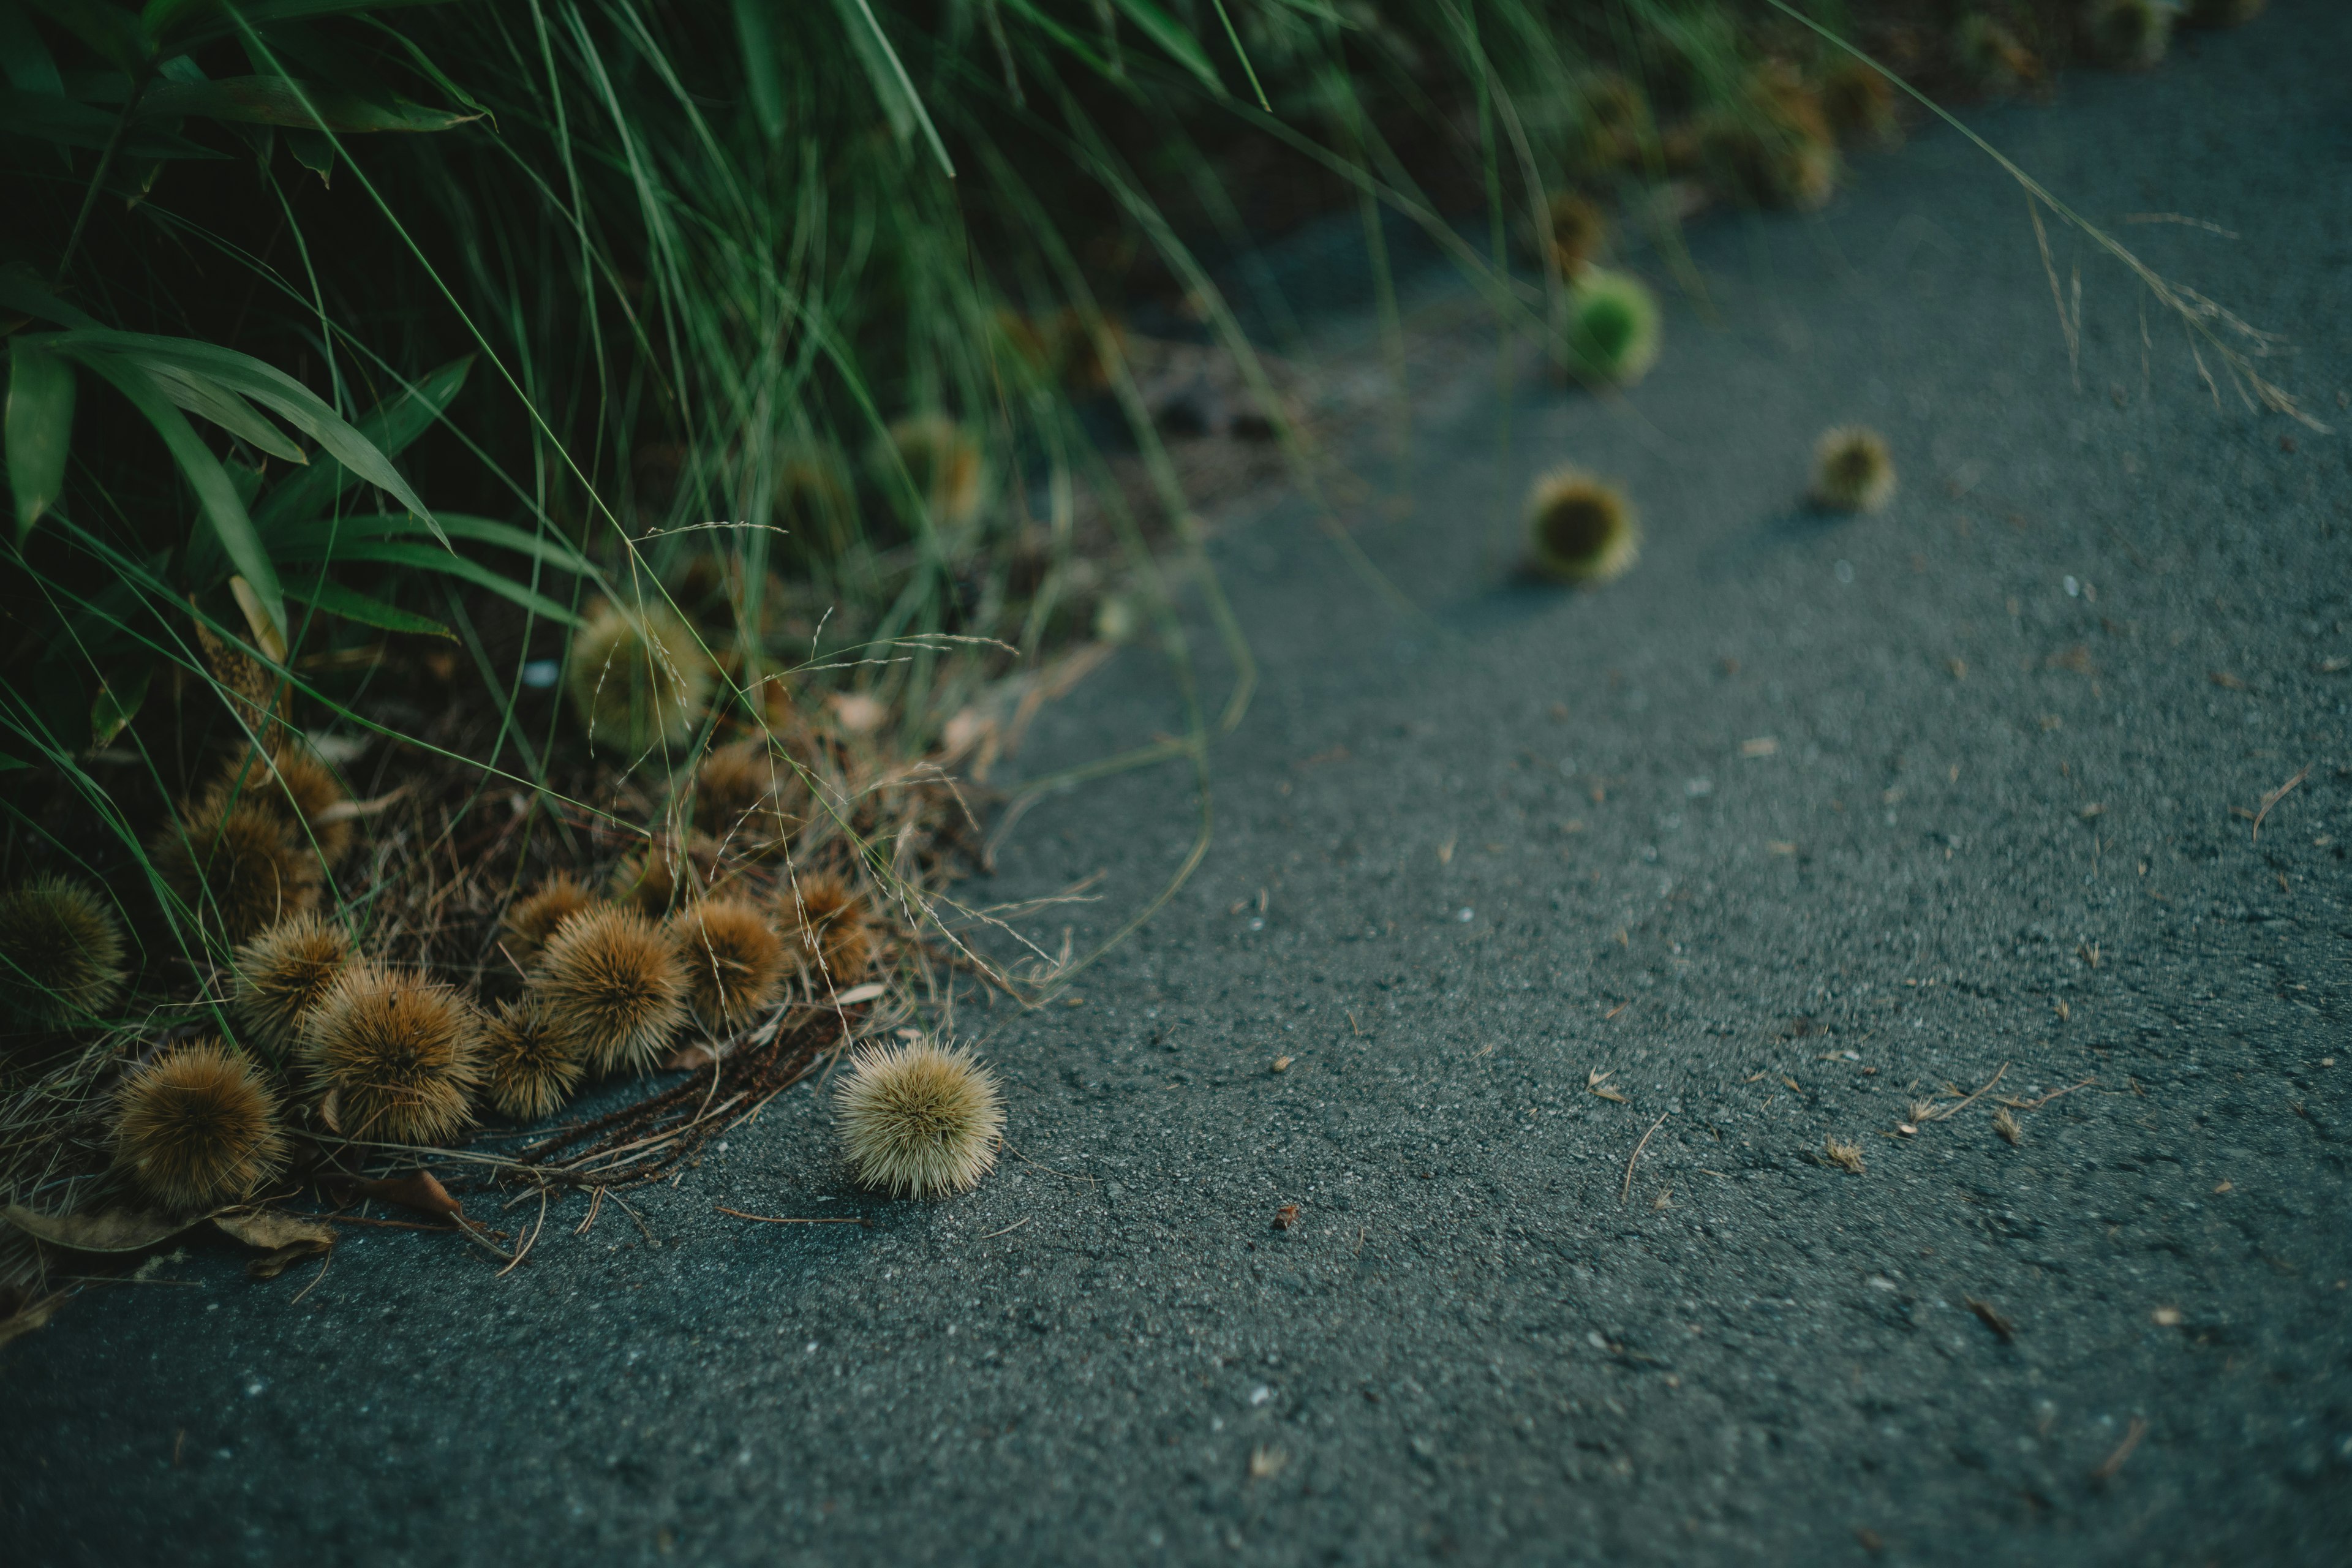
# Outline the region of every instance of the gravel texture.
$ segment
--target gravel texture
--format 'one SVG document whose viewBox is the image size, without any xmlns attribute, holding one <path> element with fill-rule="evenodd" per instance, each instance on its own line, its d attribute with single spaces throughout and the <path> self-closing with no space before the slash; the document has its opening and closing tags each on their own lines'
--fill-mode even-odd
<svg viewBox="0 0 2352 1568">
<path fill-rule="evenodd" d="M 1410 446 L 1371 437 L 1335 515 L 1426 615 L 1393 614 L 1295 500 L 1228 524 L 1215 552 L 1263 667 L 1255 704 L 1213 754 L 1214 846 L 1160 914 L 1043 1011 L 968 1005 L 959 1022 L 1004 1078 L 1013 1156 L 971 1197 L 893 1205 L 846 1185 L 820 1106 L 788 1098 L 698 1173 L 576 1237 L 568 1205 L 527 1267 L 501 1279 L 441 1237 L 371 1231 L 270 1284 L 202 1247 L 155 1284 L 100 1289 L 0 1356 L 0 1510 L 15 1563 L 880 1562 L 2341 1563 L 2352 1550 L 2352 1092 L 2346 847 L 2352 844 L 2352 491 L 2347 440 L 2206 394 L 2173 321 L 2078 237 L 2051 236 L 2062 299 L 2081 268 L 2078 372 L 2016 186 L 1952 133 L 1874 158 L 1822 216 L 1714 220 L 1693 233 L 1712 309 L 1671 302 L 1665 358 L 1630 396 L 1603 400 L 1535 380 L 1500 421 L 1490 332 L 1434 288 L 1413 304 L 1426 388 Z M 2352 10 L 2283 0 L 2242 32 L 2185 35 L 2156 74 L 2070 76 L 2054 105 L 1983 109 L 1970 122 L 2159 268 L 2300 344 L 2272 366 L 2340 432 L 2352 378 L 2352 144 L 2341 88 Z M 1163 766 L 1050 797 L 1017 825 L 988 894 L 1024 898 L 1100 870 L 1099 900 L 1031 917 L 1051 945 L 1108 935 L 1176 868 L 1201 818 L 1189 773 Z M 1622 479 L 1647 519 L 1644 561 L 1617 585 L 1576 595 L 1512 582 L 1517 502 L 1535 472 L 1570 458 Z M 1044 720 L 1020 763 L 1042 773 L 1182 724 L 1164 668 L 1129 653 Z M 1855 420 L 1885 433 L 1905 482 L 1880 517 L 1826 521 L 1801 507 L 1813 437 Z M 747 1225 L 713 1204 L 778 1215 L 870 1214 L 872 1229 Z M 1204 652 L 1206 700 L 1231 683 Z"/>
</svg>

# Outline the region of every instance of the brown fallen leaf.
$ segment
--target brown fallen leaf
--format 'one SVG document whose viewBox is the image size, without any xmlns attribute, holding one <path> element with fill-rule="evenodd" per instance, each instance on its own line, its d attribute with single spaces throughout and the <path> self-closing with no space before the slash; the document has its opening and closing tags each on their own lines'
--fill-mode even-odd
<svg viewBox="0 0 2352 1568">
<path fill-rule="evenodd" d="M 419 1169 L 396 1177 L 379 1179 L 345 1178 L 333 1184 L 338 1193 L 399 1205 L 422 1213 L 463 1217 L 462 1206 L 429 1172 Z"/>
<path fill-rule="evenodd" d="M 221 1212 L 211 1216 L 215 1226 L 235 1239 L 259 1250 L 273 1250 L 294 1247 L 308 1247 L 318 1252 L 332 1246 L 337 1236 L 331 1224 L 322 1218 L 269 1208 L 249 1207 Z"/>
<path fill-rule="evenodd" d="M 158 1244 L 203 1221 L 205 1215 L 177 1217 L 129 1209 L 86 1210 L 66 1215 L 44 1215 L 14 1204 L 0 1212 L 12 1226 L 38 1240 L 72 1250 L 100 1253 L 134 1252 Z"/>
<path fill-rule="evenodd" d="M 1293 1204 L 1285 1204 L 1276 1210 L 1273 1222 L 1273 1228 L 1279 1230 L 1287 1230 L 1297 1224 L 1299 1214 L 1298 1205 Z"/>
<path fill-rule="evenodd" d="M 304 1240 L 276 1248 L 247 1262 L 247 1272 L 249 1278 L 267 1280 L 277 1278 L 296 1262 L 313 1257 L 321 1257 L 331 1250 L 331 1240 L 323 1245 Z"/>
</svg>

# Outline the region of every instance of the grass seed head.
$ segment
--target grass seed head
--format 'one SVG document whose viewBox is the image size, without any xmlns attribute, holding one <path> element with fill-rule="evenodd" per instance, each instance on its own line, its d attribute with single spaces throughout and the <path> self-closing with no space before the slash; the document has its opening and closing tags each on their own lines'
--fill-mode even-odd
<svg viewBox="0 0 2352 1568">
<path fill-rule="evenodd" d="M 45 876 L 0 893 L 0 994 L 7 998 L 6 1010 L 37 1027 L 83 1020 L 110 1008 L 119 996 L 124 981 L 125 942 L 109 901 L 87 883 L 59 876 Z"/>
<path fill-rule="evenodd" d="M 2094 44 L 2101 61 L 2118 69 L 2137 70 L 2150 68 L 2162 59 L 2168 46 L 2175 13 L 2172 6 L 2156 0 L 2097 0 L 2087 19 Z"/>
<path fill-rule="evenodd" d="M 686 1024 L 688 984 L 684 957 L 671 937 L 634 908 L 607 907 L 591 910 L 566 923 L 549 942 L 533 977 L 532 990 L 556 1037 L 566 1042 L 591 1068 L 601 1072 L 651 1067 L 670 1038 Z"/>
<path fill-rule="evenodd" d="M 1645 375 L 1659 355 L 1663 321 L 1656 300 L 1645 285 L 1629 274 L 1591 267 L 1583 272 L 1571 293 L 1568 347 L 1573 364 L 1587 374 L 1622 385 L 1631 385 Z"/>
<path fill-rule="evenodd" d="M 863 979 L 874 963 L 875 946 L 867 908 L 845 879 L 828 873 L 800 877 L 787 883 L 782 901 L 786 925 L 793 933 L 802 966 L 813 973 L 817 991 L 849 986 Z"/>
<path fill-rule="evenodd" d="M 1634 511 L 1619 490 L 1581 470 L 1568 467 L 1541 477 L 1530 490 L 1528 519 L 1531 563 L 1544 574 L 1567 582 L 1601 583 L 1623 574 L 1638 559 L 1640 531 Z"/>
<path fill-rule="evenodd" d="M 275 924 L 238 948 L 234 957 L 233 1007 L 250 1041 L 281 1056 L 299 1041 L 301 1026 L 354 956 L 354 943 L 341 924 L 306 913 Z"/>
<path fill-rule="evenodd" d="M 715 685 L 714 664 L 691 628 L 665 604 L 655 599 L 635 609 L 601 599 L 590 607 L 584 623 L 573 633 L 565 678 L 576 715 L 589 732 L 591 743 L 625 750 L 632 759 L 660 748 L 682 748 L 698 728 Z"/>
<path fill-rule="evenodd" d="M 913 415 L 891 425 L 875 448 L 871 465 L 887 496 L 901 497 L 905 481 L 910 480 L 937 526 L 957 529 L 976 520 L 985 501 L 985 463 L 978 441 L 962 425 L 940 412 Z"/>
<path fill-rule="evenodd" d="M 745 899 L 729 897 L 699 900 L 671 919 L 671 931 L 685 957 L 689 1005 L 697 1019 L 714 1036 L 731 1035 L 774 1003 L 782 988 L 788 961 L 783 943 L 762 911 Z"/>
<path fill-rule="evenodd" d="M 471 1007 L 446 985 L 361 961 L 348 965 L 304 1022 L 302 1050 L 316 1089 L 331 1099 L 332 1124 L 348 1137 L 376 1142 L 428 1145 L 446 1142 L 467 1126 L 471 1098 L 481 1079 L 479 1018 Z"/>
<path fill-rule="evenodd" d="M 1840 426 L 1825 432 L 1816 443 L 1811 500 L 1818 506 L 1831 510 L 1874 513 L 1883 509 L 1896 491 L 1897 477 L 1886 443 L 1876 432 L 1863 426 Z"/>
<path fill-rule="evenodd" d="M 175 1214 L 204 1209 L 245 1199 L 285 1165 L 286 1152 L 275 1096 L 249 1059 L 213 1039 L 176 1046 L 151 1064 L 130 1072 L 117 1094 L 113 1131 L 116 1162 L 146 1194 Z"/>
<path fill-rule="evenodd" d="M 519 1122 L 535 1122 L 559 1110 L 579 1085 L 586 1065 L 576 1042 L 555 1033 L 538 997 L 529 995 L 519 1001 L 501 1002 L 495 1015 L 486 1021 L 482 1032 L 482 1058 L 488 1098 L 499 1111 Z"/>
<path fill-rule="evenodd" d="M 201 922 L 216 927 L 232 942 L 244 942 L 281 920 L 314 909 L 320 897 L 320 862 L 308 845 L 298 844 L 283 815 L 265 804 L 243 801 L 219 815 L 198 805 L 165 826 L 150 846 L 153 864 L 175 897 Z"/>
<path fill-rule="evenodd" d="M 1829 1161 L 1850 1173 L 1859 1174 L 1864 1173 L 1865 1167 L 1862 1150 L 1858 1144 L 1842 1142 L 1832 1136 L 1825 1139 L 1825 1152 Z"/>
<path fill-rule="evenodd" d="M 962 1048 L 944 1049 L 928 1039 L 862 1050 L 854 1057 L 850 1075 L 837 1092 L 836 1105 L 846 1157 L 858 1182 L 897 1195 L 926 1196 L 969 1190 L 992 1168 L 1004 1115 L 995 1079 Z"/>
<path fill-rule="evenodd" d="M 2008 1106 L 1996 1107 L 1991 1118 L 1992 1126 L 1997 1134 L 2012 1146 L 2018 1145 L 2021 1138 L 2021 1128 Z"/>
<path fill-rule="evenodd" d="M 555 932 L 570 919 L 604 902 L 567 873 L 557 873 L 541 883 L 533 892 L 510 906 L 504 919 L 504 945 L 515 963 L 528 968 L 538 957 Z"/>
</svg>

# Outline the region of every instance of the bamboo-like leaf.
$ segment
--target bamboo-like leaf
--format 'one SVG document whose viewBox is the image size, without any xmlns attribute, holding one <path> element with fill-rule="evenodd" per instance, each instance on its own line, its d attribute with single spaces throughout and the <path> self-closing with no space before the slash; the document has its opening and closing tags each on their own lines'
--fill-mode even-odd
<svg viewBox="0 0 2352 1568">
<path fill-rule="evenodd" d="M 233 8 L 223 0 L 151 0 L 142 17 L 148 33 L 175 49 L 191 49 L 203 44 L 284 23 L 438 4 L 446 0 L 246 0 Z M 35 0 L 35 4 L 54 5 L 59 0 Z"/>
<path fill-rule="evenodd" d="M 276 558 L 283 560 L 321 560 L 346 554 L 350 543 L 420 534 L 427 531 L 412 517 L 392 514 L 363 514 L 334 520 L 317 520 L 296 525 L 273 525 L 262 534 Z M 594 565 L 563 542 L 537 535 L 516 526 L 468 514 L 443 513 L 435 519 L 446 537 L 487 542 L 536 557 L 565 572 L 583 575 L 595 575 Z"/>
<path fill-rule="evenodd" d="M 141 117 L 199 116 L 218 121 L 335 132 L 342 134 L 394 132 L 425 132 L 446 131 L 480 117 L 477 114 L 431 109 L 402 99 L 386 107 L 324 84 L 301 82 L 281 76 L 251 76 L 194 83 L 164 82 L 152 89 L 141 104 Z"/>
<path fill-rule="evenodd" d="M 114 384 L 159 433 L 195 493 L 203 513 L 229 560 L 247 579 L 274 626 L 282 633 L 286 624 L 282 595 L 275 570 L 224 467 L 197 436 L 188 420 L 141 367 L 116 354 L 93 353 L 74 357 Z M 50 340 L 52 344 L 62 342 L 69 333 Z"/>
<path fill-rule="evenodd" d="M 50 51 L 22 10 L 11 0 L 0 0 L 0 69 L 11 89 L 27 93 L 64 95 L 64 85 Z"/>
<path fill-rule="evenodd" d="M 5 427 L 6 471 L 14 502 L 19 544 L 61 492 L 68 462 L 76 390 L 72 369 L 61 357 L 35 342 L 20 341 L 12 346 Z"/>
<path fill-rule="evenodd" d="M 432 515 L 380 450 L 313 394 L 290 376 L 254 357 L 196 340 L 106 331 L 61 333 L 50 342 L 62 353 L 89 348 L 113 353 L 138 355 L 201 374 L 275 412 L 371 484 L 374 484 L 430 524 Z"/>
<path fill-rule="evenodd" d="M 470 355 L 437 368 L 362 418 L 355 427 L 360 437 L 388 457 L 397 456 L 426 430 L 462 388 L 474 360 Z M 360 478 L 332 459 L 317 463 L 278 483 L 255 511 L 255 520 L 267 532 L 286 520 L 316 516 Z"/>
<path fill-rule="evenodd" d="M 349 588 L 321 575 L 289 575 L 282 584 L 287 596 L 342 618 L 392 631 L 433 635 L 456 640 L 456 633 L 440 622 L 396 607 L 381 600 Z"/>
<path fill-rule="evenodd" d="M 93 747 L 102 747 L 110 743 L 126 728 L 141 709 L 150 686 L 153 670 L 152 660 L 142 660 L 133 674 L 120 679 L 104 679 L 91 709 L 90 722 Z"/>
<path fill-rule="evenodd" d="M 156 53 L 152 36 L 135 14 L 106 0 L 24 0 L 27 6 L 67 30 L 110 63 L 127 72 L 135 72 Z"/>
<path fill-rule="evenodd" d="M 579 622 L 569 608 L 471 559 L 426 545 L 377 539 L 339 542 L 331 552 L 312 553 L 299 548 L 286 552 L 289 561 L 332 559 L 336 563 L 378 563 L 410 566 L 461 578 L 497 594 L 541 616 L 569 626 Z"/>
<path fill-rule="evenodd" d="M 0 92 L 0 132 L 70 147 L 102 149 L 111 142 L 120 116 L 58 95 L 8 90 Z M 133 160 L 226 158 L 226 154 L 156 127 L 147 125 L 126 133 L 117 151 L 120 157 Z"/>
<path fill-rule="evenodd" d="M 300 449 L 241 396 L 210 379 L 151 356 L 131 355 L 175 405 L 218 426 L 263 452 L 300 466 L 308 460 Z"/>
<path fill-rule="evenodd" d="M 97 330 L 100 324 L 93 317 L 58 298 L 24 271 L 0 271 L 0 307 L 70 328 Z"/>
</svg>

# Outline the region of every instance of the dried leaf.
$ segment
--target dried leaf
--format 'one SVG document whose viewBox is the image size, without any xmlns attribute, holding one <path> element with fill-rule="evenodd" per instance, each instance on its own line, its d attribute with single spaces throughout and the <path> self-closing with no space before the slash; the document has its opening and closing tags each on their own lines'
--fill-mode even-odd
<svg viewBox="0 0 2352 1568">
<path fill-rule="evenodd" d="M 77 1251 L 105 1253 L 135 1252 L 158 1244 L 201 1222 L 205 1215 L 174 1217 L 130 1209 L 105 1209 L 80 1211 L 67 1215 L 45 1215 L 11 1204 L 0 1212 L 15 1227 L 41 1241 Z"/>
<path fill-rule="evenodd" d="M 436 1215 L 462 1215 L 462 1205 L 451 1196 L 435 1176 L 421 1168 L 397 1177 L 372 1180 L 351 1178 L 337 1184 L 340 1190 L 353 1195 L 398 1205 L 420 1212 Z"/>
<path fill-rule="evenodd" d="M 1614 1089 L 1605 1085 L 1592 1086 L 1590 1090 L 1595 1096 L 1615 1103 L 1630 1103 L 1628 1098 L 1618 1092 Z"/>
<path fill-rule="evenodd" d="M 1273 1228 L 1279 1230 L 1287 1230 L 1297 1224 L 1299 1214 L 1298 1205 L 1286 1204 L 1278 1207 L 1273 1219 Z"/>
<path fill-rule="evenodd" d="M 336 1235 L 331 1224 L 320 1217 L 274 1209 L 251 1207 L 225 1211 L 211 1216 L 214 1224 L 231 1237 L 257 1249 L 274 1250 L 300 1246 L 321 1251 L 333 1244 Z"/>
<path fill-rule="evenodd" d="M 308 1241 L 296 1242 L 275 1249 L 248 1262 L 247 1268 L 247 1276 L 256 1279 L 269 1279 L 277 1278 L 296 1262 L 309 1258 L 323 1256 L 331 1250 L 331 1239 L 323 1244 Z"/>
</svg>

